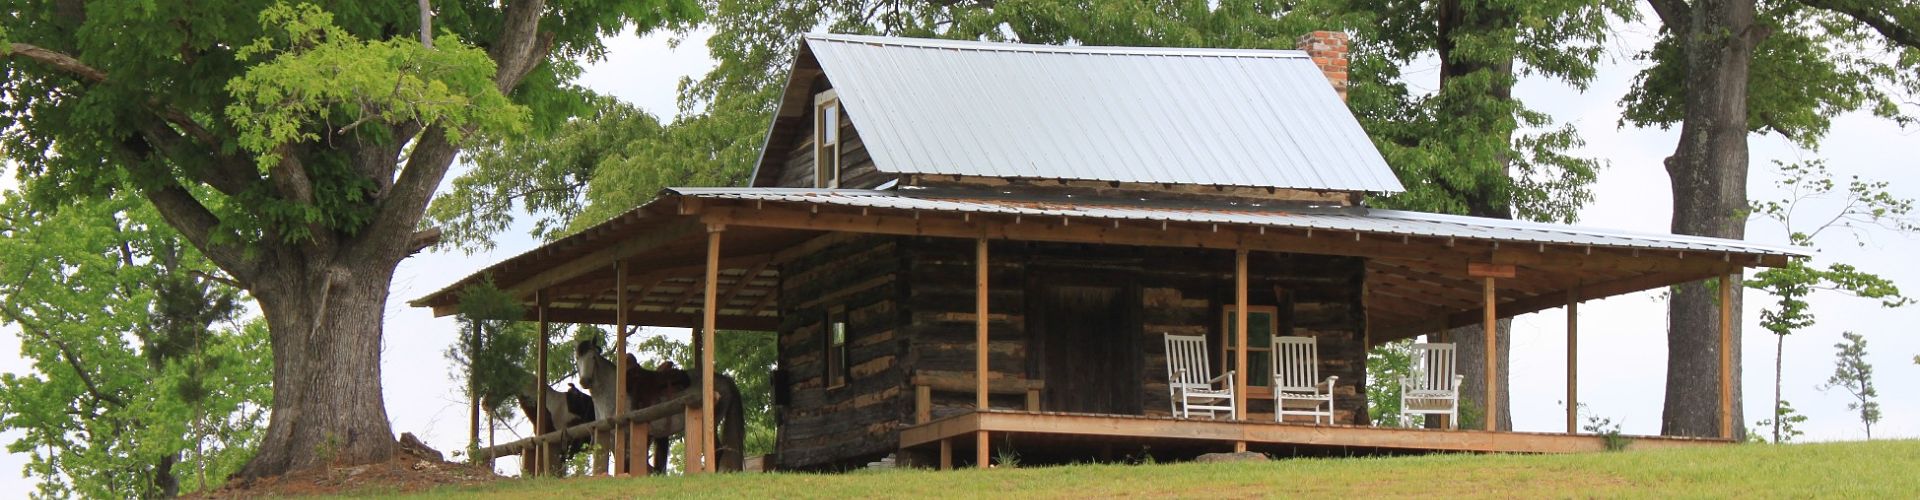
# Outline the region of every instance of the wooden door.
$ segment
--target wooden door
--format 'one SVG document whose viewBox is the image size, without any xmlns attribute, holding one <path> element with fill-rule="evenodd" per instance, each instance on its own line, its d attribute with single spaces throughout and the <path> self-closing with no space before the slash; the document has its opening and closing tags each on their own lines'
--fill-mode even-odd
<svg viewBox="0 0 1920 500">
<path fill-rule="evenodd" d="M 1029 288 L 1030 348 L 1035 350 L 1033 369 L 1046 384 L 1042 399 L 1042 410 L 1049 411 L 1136 415 L 1142 413 L 1144 395 L 1141 370 L 1145 355 L 1138 322 L 1140 302 L 1134 286 L 1111 284 L 1072 284 L 1073 278 L 1054 275 L 1039 277 Z"/>
</svg>

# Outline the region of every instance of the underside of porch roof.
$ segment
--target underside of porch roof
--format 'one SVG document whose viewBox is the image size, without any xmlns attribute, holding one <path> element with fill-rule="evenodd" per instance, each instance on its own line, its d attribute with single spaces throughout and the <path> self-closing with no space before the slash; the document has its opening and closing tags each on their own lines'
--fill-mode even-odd
<svg viewBox="0 0 1920 500">
<path fill-rule="evenodd" d="M 621 290 L 615 290 L 614 262 L 624 259 L 631 264 L 627 290 L 631 321 L 638 325 L 692 327 L 700 323 L 707 231 L 722 230 L 716 314 L 721 329 L 774 330 L 779 325 L 779 264 L 823 243 L 822 233 L 861 234 L 1167 247 L 1340 255 L 1368 258 L 1366 300 L 1370 342 L 1379 343 L 1482 321 L 1482 279 L 1469 274 L 1469 265 L 1489 265 L 1513 271 L 1496 285 L 1498 316 L 1507 317 L 1562 306 L 1573 300 L 1587 300 L 1710 278 L 1751 266 L 1777 266 L 1803 254 L 1793 250 L 1718 239 L 1628 233 L 1543 224 L 1379 210 L 1243 205 L 1175 205 L 1135 200 L 1028 199 L 955 193 L 754 188 L 726 189 L 680 188 L 612 220 L 491 266 L 413 304 L 446 315 L 456 311 L 458 290 L 486 279 L 532 304 L 535 290 L 549 291 L 548 319 L 561 322 L 612 324 Z"/>
</svg>

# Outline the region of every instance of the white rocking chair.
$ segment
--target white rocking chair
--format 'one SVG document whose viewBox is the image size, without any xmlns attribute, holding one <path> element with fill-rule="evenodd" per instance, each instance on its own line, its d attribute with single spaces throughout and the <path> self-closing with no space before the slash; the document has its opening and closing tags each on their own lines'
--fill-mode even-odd
<svg viewBox="0 0 1920 500">
<path fill-rule="evenodd" d="M 1230 418 L 1235 414 L 1235 392 L 1231 381 L 1235 373 L 1232 369 L 1217 377 L 1210 377 L 1210 367 L 1205 336 L 1185 336 L 1166 333 L 1165 338 L 1171 410 L 1176 418 L 1190 418 L 1195 412 L 1203 412 L 1210 418 L 1218 418 L 1216 412 L 1225 411 Z"/>
<path fill-rule="evenodd" d="M 1286 415 L 1301 415 L 1314 417 L 1314 422 L 1332 424 L 1335 417 L 1332 391 L 1338 377 L 1331 376 L 1321 380 L 1318 376 L 1317 337 L 1274 336 L 1271 342 L 1274 372 L 1272 378 L 1276 409 L 1275 422 L 1283 422 Z"/>
<path fill-rule="evenodd" d="M 1401 380 L 1401 422 L 1403 426 L 1411 426 L 1413 415 L 1446 415 L 1449 428 L 1457 429 L 1459 425 L 1459 389 L 1464 379 L 1463 375 L 1456 374 L 1455 357 L 1455 345 L 1450 343 L 1419 343 L 1412 346 L 1412 351 L 1414 374 Z"/>
</svg>

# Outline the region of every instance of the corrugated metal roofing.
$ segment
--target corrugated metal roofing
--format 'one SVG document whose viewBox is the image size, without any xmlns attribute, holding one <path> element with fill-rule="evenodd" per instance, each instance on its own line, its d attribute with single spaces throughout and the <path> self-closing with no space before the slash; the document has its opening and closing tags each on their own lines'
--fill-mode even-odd
<svg viewBox="0 0 1920 500">
<path fill-rule="evenodd" d="M 840 35 L 808 35 L 805 41 L 830 80 L 881 172 L 1264 187 L 1399 193 L 1404 188 L 1315 64 L 1300 51 L 1051 46 Z"/>
<path fill-rule="evenodd" d="M 898 191 L 767 188 L 671 188 L 672 192 L 696 198 L 773 201 L 884 209 L 982 213 L 1044 217 L 1062 217 L 1202 223 L 1358 232 L 1390 236 L 1432 237 L 1528 244 L 1542 244 L 1760 255 L 1809 256 L 1805 249 L 1750 243 L 1738 240 L 1624 231 L 1522 221 L 1379 209 L 1310 211 L 1255 207 L 1174 207 L 1124 203 L 1112 200 L 1038 200 L 940 197 Z"/>
</svg>

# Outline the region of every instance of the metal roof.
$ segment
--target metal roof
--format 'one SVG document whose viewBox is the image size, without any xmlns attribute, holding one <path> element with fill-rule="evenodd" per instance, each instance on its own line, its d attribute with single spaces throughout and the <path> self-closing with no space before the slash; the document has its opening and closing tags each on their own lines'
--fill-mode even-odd
<svg viewBox="0 0 1920 500">
<path fill-rule="evenodd" d="M 949 197 L 934 193 L 918 194 L 912 190 L 898 191 L 778 188 L 670 188 L 671 192 L 688 197 L 802 203 L 896 210 L 982 213 L 1039 217 L 1059 217 L 1256 226 L 1272 228 L 1325 230 L 1395 236 L 1450 238 L 1507 243 L 1559 245 L 1753 255 L 1810 256 L 1806 249 L 1716 238 L 1635 232 L 1513 220 L 1376 209 L 1309 209 L 1239 205 L 1174 205 L 1106 199 Z"/>
<path fill-rule="evenodd" d="M 1403 187 L 1316 64 L 1301 51 L 1110 47 L 1072 47 L 840 35 L 808 35 L 804 40 L 838 94 L 880 171 L 895 173 L 1264 187 L 1398 193 Z"/>
</svg>

